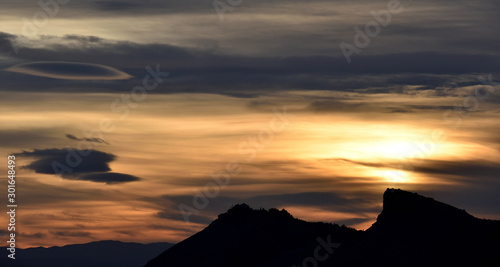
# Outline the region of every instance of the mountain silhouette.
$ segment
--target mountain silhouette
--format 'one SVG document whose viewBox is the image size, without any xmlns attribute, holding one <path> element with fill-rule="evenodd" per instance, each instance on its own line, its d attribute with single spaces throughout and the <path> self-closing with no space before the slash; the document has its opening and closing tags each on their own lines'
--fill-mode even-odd
<svg viewBox="0 0 500 267">
<path fill-rule="evenodd" d="M 334 256 L 335 266 L 500 266 L 500 221 L 487 220 L 476 218 L 465 211 L 427 197 L 397 189 L 389 189 L 384 193 L 383 202 L 383 210 L 379 215 L 376 222 L 359 238 L 343 243 Z"/>
<path fill-rule="evenodd" d="M 417 194 L 397 189 L 387 189 L 383 197 L 383 210 L 379 215 L 376 222 L 366 231 L 360 231 L 336 224 L 307 222 L 294 218 L 285 210 L 255 210 L 244 204 L 236 205 L 220 216 L 203 230 L 175 245 L 147 263 L 144 267 L 168 267 L 187 266 L 191 267 L 232 266 L 244 267 L 319 266 L 500 266 L 500 221 L 478 219 L 464 211 L 451 206 Z"/>
<path fill-rule="evenodd" d="M 116 241 L 99 241 L 83 244 L 75 244 L 58 247 L 43 248 L 43 247 L 23 249 L 16 249 L 16 260 L 9 259 L 6 255 L 0 258 L 0 266 L 19 267 L 95 267 L 135 267 L 142 266 L 150 259 L 156 256 L 166 249 L 170 248 L 174 244 L 168 243 L 153 243 L 149 244 L 131 243 L 127 243 Z M 2 250 L 8 253 L 3 246 Z"/>
<path fill-rule="evenodd" d="M 206 228 L 200 232 L 177 244 L 149 262 L 146 267 L 165 266 L 173 267 L 182 266 L 202 266 L 207 267 L 216 266 L 221 267 L 272 266 L 291 265 L 302 260 L 303 255 L 313 252 L 318 245 L 318 237 L 326 243 L 341 242 L 347 239 L 355 238 L 360 232 L 354 229 L 334 224 L 322 223 L 312 223 L 293 218 L 287 211 L 274 209 L 266 210 L 254 210 L 245 204 L 240 204 L 233 207 L 226 213 L 222 214 Z"/>
</svg>

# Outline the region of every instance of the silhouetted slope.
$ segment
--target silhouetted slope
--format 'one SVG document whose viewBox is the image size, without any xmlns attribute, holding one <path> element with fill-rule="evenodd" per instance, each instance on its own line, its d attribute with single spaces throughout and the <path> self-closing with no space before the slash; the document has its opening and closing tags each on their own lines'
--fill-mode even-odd
<svg viewBox="0 0 500 267">
<path fill-rule="evenodd" d="M 131 243 L 127 243 L 116 241 L 100 241 L 83 244 L 74 244 L 61 247 L 16 249 L 16 260 L 8 259 L 6 249 L 2 248 L 5 254 L 0 260 L 0 266 L 25 267 L 121 267 L 136 267 L 143 266 L 147 261 L 156 256 L 166 249 L 170 248 L 174 244 L 166 243 L 155 243 L 149 244 Z"/>
<path fill-rule="evenodd" d="M 284 210 L 273 209 L 269 210 L 254 210 L 245 204 L 233 206 L 227 213 L 222 214 L 204 230 L 177 244 L 149 262 L 146 267 L 166 266 L 171 267 L 201 266 L 208 267 L 215 266 L 219 267 L 274 266 L 291 266 L 295 263 L 301 263 L 305 256 L 311 256 L 318 245 L 317 237 L 326 240 L 331 234 L 331 242 L 340 242 L 345 239 L 354 237 L 359 232 L 351 228 L 327 223 L 311 223 L 296 219 Z"/>
<path fill-rule="evenodd" d="M 314 251 L 318 246 L 318 236 L 324 240 L 330 235 L 334 241 L 342 244 L 325 260 L 315 262 L 320 266 L 426 266 L 500 266 L 500 222 L 475 218 L 465 211 L 420 195 L 397 189 L 388 189 L 384 194 L 383 210 L 373 225 L 365 232 L 332 224 L 305 222 L 294 218 L 284 210 L 252 210 L 246 205 L 237 205 L 218 218 L 202 231 L 174 246 L 149 262 L 145 267 L 172 267 L 183 266 L 190 267 L 233 266 L 244 267 L 317 266 L 313 263 L 303 264 L 303 260 L 314 255 Z"/>
<path fill-rule="evenodd" d="M 417 194 L 395 189 L 388 189 L 384 194 L 384 207 L 376 222 L 359 238 L 344 243 L 333 255 L 335 266 L 500 266 L 500 221 L 478 219 L 464 211 L 451 206 Z"/>
</svg>

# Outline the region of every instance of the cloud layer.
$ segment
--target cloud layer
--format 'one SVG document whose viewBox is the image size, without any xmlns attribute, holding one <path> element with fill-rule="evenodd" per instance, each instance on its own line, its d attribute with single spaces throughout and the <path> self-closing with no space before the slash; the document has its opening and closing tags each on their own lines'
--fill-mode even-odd
<svg viewBox="0 0 500 267">
<path fill-rule="evenodd" d="M 310 56 L 304 55 L 281 57 L 266 55 L 233 55 L 219 54 L 213 51 L 165 44 L 144 44 L 129 42 L 112 41 L 97 37 L 68 35 L 61 37 L 52 36 L 36 47 L 26 46 L 10 59 L 34 62 L 43 62 L 49 60 L 76 62 L 93 62 L 92 65 L 69 63 L 27 63 L 11 67 L 7 69 L 50 77 L 54 77 L 59 79 L 49 80 L 35 77 L 28 79 L 11 72 L 0 72 L 0 77 L 7 82 L 0 91 L 38 91 L 42 88 L 55 92 L 67 92 L 68 83 L 60 78 L 71 79 L 71 92 L 89 92 L 87 79 L 104 80 L 99 85 L 99 92 L 122 92 L 124 87 L 130 90 L 141 83 L 144 76 L 151 75 L 145 70 L 146 66 L 160 65 L 163 72 L 170 72 L 170 76 L 154 90 L 154 94 L 189 93 L 206 93 L 221 94 L 240 97 L 256 97 L 282 91 L 313 90 L 354 92 L 361 90 L 365 93 L 375 94 L 401 92 L 407 85 L 422 90 L 431 90 L 436 94 L 447 95 L 441 88 L 481 84 L 476 77 L 492 73 L 496 77 L 500 72 L 500 56 L 496 54 L 481 53 L 473 54 L 444 51 L 401 52 L 362 56 L 357 59 L 355 64 L 347 64 L 343 56 L 325 55 Z M 11 41 L 17 37 L 5 34 L 0 36 L 0 46 L 4 43 L 4 50 L 9 51 Z M 137 78 L 132 78 L 123 72 L 104 66 L 110 63 Z M 116 80 L 111 83 L 105 80 Z"/>
</svg>

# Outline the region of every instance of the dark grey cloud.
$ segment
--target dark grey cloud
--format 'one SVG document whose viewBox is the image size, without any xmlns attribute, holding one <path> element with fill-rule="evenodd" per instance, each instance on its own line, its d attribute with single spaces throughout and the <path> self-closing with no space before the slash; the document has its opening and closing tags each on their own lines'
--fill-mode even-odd
<svg viewBox="0 0 500 267">
<path fill-rule="evenodd" d="M 62 39 L 72 41 L 76 41 L 80 43 L 81 44 L 97 44 L 105 42 L 105 39 L 95 36 L 87 36 L 77 35 L 67 34 L 62 37 Z M 50 36 L 43 36 L 46 38 L 50 38 Z"/>
<path fill-rule="evenodd" d="M 437 160 L 426 160 L 420 164 L 416 164 L 413 171 L 428 174 L 445 175 L 460 176 L 470 182 L 479 182 L 487 184 L 492 183 L 500 183 L 499 175 L 500 173 L 500 163 L 486 160 L 459 160 L 455 161 Z"/>
<path fill-rule="evenodd" d="M 116 156 L 112 154 L 103 152 L 96 150 L 87 151 L 69 148 L 65 149 L 36 149 L 32 151 L 24 151 L 20 153 L 16 153 L 17 157 L 33 158 L 33 162 L 21 168 L 32 170 L 38 173 L 60 175 L 63 179 L 78 180 L 82 180 L 96 182 L 100 182 L 108 184 L 113 184 L 136 181 L 141 179 L 131 175 L 110 172 L 109 163 L 115 160 Z"/>
<path fill-rule="evenodd" d="M 450 105 L 394 105 L 394 102 L 382 102 L 372 103 L 359 101 L 347 100 L 328 99 L 326 100 L 317 100 L 313 101 L 307 106 L 306 110 L 321 113 L 360 113 L 369 114 L 374 112 L 391 113 L 413 113 L 427 111 L 429 112 L 451 110 L 455 110 L 455 107 Z M 362 100 L 366 101 L 368 100 L 364 99 Z"/>
<path fill-rule="evenodd" d="M 50 233 L 57 236 L 68 237 L 85 237 L 92 238 L 91 234 L 90 232 L 80 231 L 50 231 Z"/>
<path fill-rule="evenodd" d="M 101 138 L 79 138 L 71 134 L 66 134 L 65 137 L 71 140 L 80 141 L 85 141 L 99 143 L 104 143 L 109 145 L 110 144 Z"/>
<path fill-rule="evenodd" d="M 43 62 L 30 62 L 16 65 L 6 69 L 8 71 L 31 75 L 32 75 L 57 79 L 78 80 L 123 80 L 132 78 L 131 76 L 123 72 L 111 67 L 98 64 L 94 64 L 75 62 L 53 62 L 45 61 Z"/>
<path fill-rule="evenodd" d="M 67 164 L 69 158 L 69 162 L 81 162 L 78 164 L 73 164 L 77 166 L 68 166 L 72 168 L 72 173 L 106 172 L 111 170 L 109 166 L 110 162 L 116 159 L 115 155 L 96 150 L 92 150 L 89 155 L 88 151 L 84 151 L 76 149 L 71 149 L 36 149 L 32 151 L 24 151 L 20 153 L 16 153 L 16 156 L 36 159 L 28 165 L 24 166 L 23 168 L 35 171 L 36 173 L 49 174 L 57 174 L 53 167 L 53 163 L 56 162 L 63 164 Z M 84 155 L 88 154 L 87 156 L 83 157 L 80 155 Z"/>
<path fill-rule="evenodd" d="M 116 230 L 112 232 L 114 232 L 120 234 L 131 236 L 136 236 L 134 235 L 140 234 L 136 231 L 130 231 L 120 230 Z"/>
<path fill-rule="evenodd" d="M 113 12 L 127 10 L 133 9 L 135 10 L 139 9 L 144 6 L 147 6 L 143 4 L 145 3 L 130 2 L 124 1 L 118 1 L 114 0 L 116 1 L 95 1 L 94 3 L 97 9 L 105 11 Z"/>
<path fill-rule="evenodd" d="M 440 160 L 420 159 L 412 161 L 376 162 L 367 162 L 344 159 L 331 159 L 335 161 L 341 161 L 363 166 L 377 168 L 384 168 L 403 169 L 408 171 L 421 173 L 431 175 L 438 177 L 453 176 L 449 178 L 457 182 L 477 183 L 486 184 L 500 184 L 500 180 L 498 175 L 500 172 L 500 163 L 498 162 L 486 160 L 458 160 L 454 161 L 448 160 Z M 459 176 L 458 180 L 454 179 Z"/>
<path fill-rule="evenodd" d="M 213 12 L 212 2 L 208 2 L 200 0 L 173 0 L 169 1 L 147 0 L 143 0 L 139 3 L 132 0 L 81 0 L 79 1 L 68 1 L 68 3 L 60 5 L 60 10 L 64 10 L 64 12 L 59 12 L 56 17 L 67 18 L 110 17 L 124 15 L 148 15 L 174 13 L 185 13 L 191 11 L 202 10 Z M 4 10 L 8 10 L 22 16 L 22 15 L 31 16 L 42 8 L 39 5 L 28 2 L 5 0 L 4 6 Z"/>
<path fill-rule="evenodd" d="M 403 106 L 393 107 L 389 107 L 387 108 L 389 113 L 412 113 L 426 111 L 440 111 L 451 110 L 455 110 L 455 106 L 445 105 L 401 105 Z"/>
<path fill-rule="evenodd" d="M 18 234 L 20 235 L 18 236 L 29 238 L 33 238 L 42 239 L 46 237 L 46 234 L 41 232 L 32 233 L 28 233 L 22 232 Z"/>
<path fill-rule="evenodd" d="M 61 38 L 51 37 L 61 41 L 44 47 L 35 48 L 23 47 L 13 58 L 29 62 L 38 61 L 59 61 L 82 62 L 105 65 L 112 61 L 114 66 L 135 77 L 127 81 L 102 82 L 98 83 L 98 92 L 123 92 L 123 88 L 132 88 L 142 83 L 142 78 L 146 76 L 145 66 L 159 64 L 162 71 L 172 74 L 151 93 L 208 93 L 223 94 L 238 97 L 253 97 L 283 90 L 320 90 L 353 91 L 364 89 L 363 93 L 405 93 L 404 86 L 409 85 L 420 86 L 421 89 L 438 90 L 436 86 L 452 86 L 457 79 L 466 77 L 468 81 L 459 81 L 465 84 L 481 84 L 477 79 L 477 73 L 492 73 L 496 78 L 500 72 L 500 55 L 435 52 L 402 53 L 375 55 L 366 55 L 357 59 L 356 64 L 347 64 L 342 56 L 307 56 L 285 57 L 259 56 L 240 56 L 219 54 L 208 50 L 199 50 L 162 44 L 139 44 L 131 42 L 114 42 L 95 37 L 70 35 Z M 0 90 L 33 91 L 47 90 L 61 92 L 91 92 L 86 82 L 54 80 L 34 77 L 27 79 L 19 74 L 4 72 L 0 72 L 0 78 L 7 82 Z M 4 34 L 1 42 L 5 43 L 13 38 Z M 449 94 L 444 90 L 441 95 Z"/>
<path fill-rule="evenodd" d="M 455 109 L 455 106 L 445 105 L 407 105 L 405 106 L 411 109 L 424 110 L 446 110 Z"/>
<path fill-rule="evenodd" d="M 343 41 L 352 43 L 356 32 L 352 29 L 356 26 L 363 28 L 366 23 L 374 20 L 370 12 L 387 9 L 387 1 L 308 0 L 243 1 L 233 12 L 225 12 L 226 22 L 221 23 L 213 5 L 213 1 L 195 0 L 175 0 L 169 1 L 147 0 L 138 2 L 133 0 L 83 0 L 63 5 L 55 20 L 66 18 L 85 23 L 86 19 L 92 28 L 95 21 L 104 18 L 107 22 L 102 24 L 106 29 L 102 35 L 134 40 L 146 38 L 143 43 L 162 42 L 180 43 L 190 47 L 208 47 L 218 54 L 258 54 L 286 56 L 328 55 L 334 57 L 342 57 L 338 45 Z M 500 10 L 495 0 L 464 1 L 440 1 L 422 0 L 418 2 L 402 1 L 405 8 L 401 14 L 394 14 L 390 24 L 381 31 L 362 52 L 356 59 L 375 54 L 433 52 L 457 54 L 476 54 L 499 55 L 499 48 L 495 45 L 500 39 L 496 32 L 499 19 L 497 15 Z M 4 1 L 3 6 L 4 12 L 16 17 L 31 16 L 41 8 L 35 4 L 19 3 L 19 1 Z M 134 31 L 129 30 L 128 23 L 132 16 L 140 25 Z M 62 33 L 72 34 L 70 29 L 61 28 Z M 303 18 L 298 24 L 296 18 Z M 108 32 L 118 32 L 116 36 Z"/>
<path fill-rule="evenodd" d="M 410 109 L 398 108 L 388 108 L 388 113 L 413 113 L 414 111 Z"/>
<path fill-rule="evenodd" d="M 106 172 L 104 173 L 96 173 L 81 175 L 78 176 L 78 179 L 81 180 L 96 182 L 103 182 L 107 184 L 114 184 L 127 182 L 138 181 L 141 179 L 137 177 L 132 175 L 118 173 Z"/>
<path fill-rule="evenodd" d="M 0 32 L 0 53 L 3 54 L 10 54 L 13 52 L 14 46 L 13 48 L 13 43 L 18 37 L 18 36 L 11 34 L 6 33 L 4 32 Z"/>
</svg>

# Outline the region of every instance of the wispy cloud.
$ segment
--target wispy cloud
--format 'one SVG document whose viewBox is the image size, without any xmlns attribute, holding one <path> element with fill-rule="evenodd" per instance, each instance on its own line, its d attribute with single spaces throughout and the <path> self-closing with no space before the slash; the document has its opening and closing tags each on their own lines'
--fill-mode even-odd
<svg viewBox="0 0 500 267">
<path fill-rule="evenodd" d="M 80 141 L 85 141 L 99 143 L 104 143 L 109 145 L 110 144 L 101 138 L 79 138 L 71 134 L 66 134 L 65 137 L 71 140 Z"/>
</svg>

